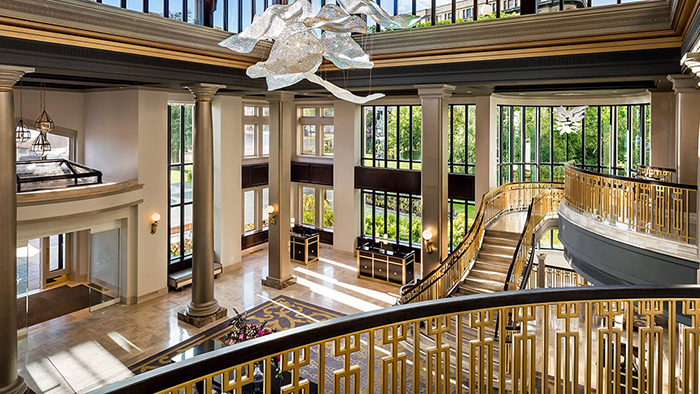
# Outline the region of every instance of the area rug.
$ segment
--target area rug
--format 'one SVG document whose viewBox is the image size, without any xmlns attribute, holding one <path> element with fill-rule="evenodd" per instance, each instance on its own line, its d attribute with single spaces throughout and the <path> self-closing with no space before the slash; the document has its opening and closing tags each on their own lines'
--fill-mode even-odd
<svg viewBox="0 0 700 394">
<path fill-rule="evenodd" d="M 27 315 L 26 298 L 22 297 L 17 299 L 17 329 L 24 328 L 26 323 L 30 326 L 90 307 L 90 298 L 93 297 L 93 304 L 98 304 L 102 298 L 102 294 L 96 291 L 90 292 L 90 289 L 84 285 L 79 285 L 73 286 L 63 285 L 36 293 L 29 296 L 28 305 L 28 317 Z"/>
<path fill-rule="evenodd" d="M 266 327 L 279 330 L 284 330 L 301 326 L 318 321 L 322 321 L 344 316 L 344 314 L 281 295 L 245 312 L 248 321 L 253 324 L 267 323 Z M 211 339 L 222 342 L 228 330 L 229 323 L 233 318 L 229 318 L 213 327 L 157 354 L 139 362 L 129 367 L 132 373 L 138 374 L 167 365 L 171 364 L 173 358 Z M 235 315 L 234 311 L 230 310 L 228 315 Z"/>
</svg>

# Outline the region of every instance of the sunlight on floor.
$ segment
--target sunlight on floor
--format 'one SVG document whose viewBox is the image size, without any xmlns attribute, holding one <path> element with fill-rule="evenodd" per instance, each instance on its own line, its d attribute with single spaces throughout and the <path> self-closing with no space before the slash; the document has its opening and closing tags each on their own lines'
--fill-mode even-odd
<svg viewBox="0 0 700 394">
<path fill-rule="evenodd" d="M 69 351 L 60 352 L 48 357 L 59 372 L 75 391 L 81 391 L 96 384 L 114 381 L 118 377 L 130 376 L 131 372 L 118 359 L 105 349 L 96 341 L 89 341 L 72 347 Z"/>
<path fill-rule="evenodd" d="M 340 263 L 326 258 L 320 257 L 319 256 L 319 260 L 322 262 L 343 268 L 354 272 L 358 272 L 356 267 Z"/>
<path fill-rule="evenodd" d="M 297 277 L 297 284 L 308 288 L 312 291 L 318 294 L 329 298 L 353 308 L 364 312 L 373 310 L 382 309 L 381 307 L 362 300 L 360 299 L 326 287 L 303 278 Z"/>
<path fill-rule="evenodd" d="M 296 267 L 294 271 L 331 283 L 338 286 L 373 298 L 377 300 L 389 304 L 386 306 L 392 305 L 396 303 L 396 298 L 384 293 L 362 287 L 341 282 L 334 278 L 305 269 L 306 268 Z"/>
<path fill-rule="evenodd" d="M 108 337 L 114 341 L 119 346 L 130 354 L 133 354 L 134 349 L 138 353 L 142 353 L 143 351 L 122 335 L 116 332 L 108 333 Z"/>
</svg>

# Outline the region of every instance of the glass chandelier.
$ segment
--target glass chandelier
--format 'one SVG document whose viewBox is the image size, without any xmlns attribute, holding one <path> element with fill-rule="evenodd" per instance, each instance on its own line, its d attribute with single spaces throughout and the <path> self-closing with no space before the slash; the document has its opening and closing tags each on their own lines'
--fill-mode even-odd
<svg viewBox="0 0 700 394">
<path fill-rule="evenodd" d="M 43 132 L 40 131 L 37 137 L 32 144 L 31 149 L 32 152 L 44 159 L 47 152 L 51 151 L 51 145 L 48 140 L 47 135 Z"/>
<path fill-rule="evenodd" d="M 55 126 L 53 121 L 46 111 L 46 95 L 45 84 L 42 83 L 40 93 L 40 109 L 41 113 L 35 122 L 35 128 L 44 134 L 49 133 L 53 130 Z"/>
</svg>

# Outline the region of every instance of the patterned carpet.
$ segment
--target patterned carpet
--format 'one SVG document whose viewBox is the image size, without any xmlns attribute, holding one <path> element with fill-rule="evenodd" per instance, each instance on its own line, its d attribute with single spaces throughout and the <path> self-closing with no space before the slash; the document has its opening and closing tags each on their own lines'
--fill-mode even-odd
<svg viewBox="0 0 700 394">
<path fill-rule="evenodd" d="M 297 327 L 319 321 L 327 320 L 345 315 L 340 313 L 305 302 L 281 295 L 245 312 L 250 323 L 257 324 L 268 322 L 266 327 L 281 330 Z M 212 339 L 221 343 L 227 331 L 231 318 L 226 320 L 211 328 L 161 352 L 137 363 L 129 368 L 135 375 L 170 364 L 173 358 Z M 235 315 L 235 311 L 231 310 L 228 315 Z"/>
</svg>

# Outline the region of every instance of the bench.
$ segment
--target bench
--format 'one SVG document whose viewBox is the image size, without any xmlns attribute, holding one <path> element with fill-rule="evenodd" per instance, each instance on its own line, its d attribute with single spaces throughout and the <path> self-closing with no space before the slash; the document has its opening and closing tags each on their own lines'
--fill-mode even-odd
<svg viewBox="0 0 700 394">
<path fill-rule="evenodd" d="M 192 268 L 186 268 L 188 269 L 181 270 L 168 275 L 168 286 L 175 289 L 180 290 L 186 286 L 192 283 Z M 222 264 L 218 262 L 214 262 L 214 274 L 215 280 L 223 272 L 223 268 Z"/>
</svg>

